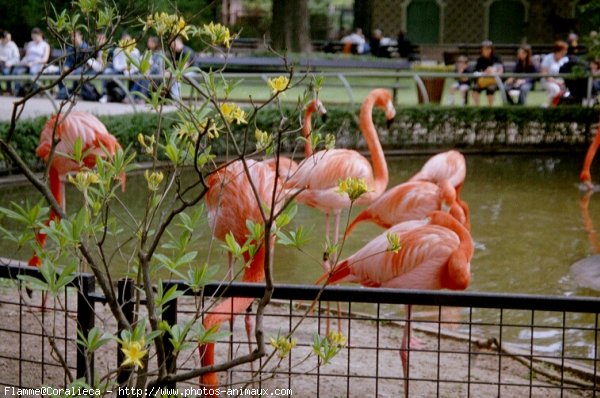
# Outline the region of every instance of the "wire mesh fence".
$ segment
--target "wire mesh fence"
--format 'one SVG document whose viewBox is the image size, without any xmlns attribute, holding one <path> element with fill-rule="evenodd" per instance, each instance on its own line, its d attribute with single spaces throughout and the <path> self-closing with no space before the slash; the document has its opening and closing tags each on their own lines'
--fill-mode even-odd
<svg viewBox="0 0 600 398">
<path fill-rule="evenodd" d="M 252 389 L 267 389 L 285 396 L 350 397 L 374 396 L 381 397 L 403 396 L 406 387 L 410 396 L 445 397 L 599 397 L 598 373 L 600 300 L 593 298 L 555 297 L 477 293 L 432 292 L 346 287 L 329 287 L 323 290 L 317 286 L 279 285 L 275 288 L 273 303 L 266 308 L 264 330 L 267 342 L 280 336 L 293 335 L 296 345 L 284 358 L 269 345 L 266 356 L 254 363 L 238 367 L 219 375 L 221 388 L 229 388 L 243 396 Z M 33 388 L 43 385 L 63 386 L 72 377 L 90 376 L 75 343 L 77 326 L 82 329 L 98 325 L 104 329 L 116 328 L 107 309 L 93 303 L 105 300 L 93 290 L 93 277 L 80 277 L 55 300 L 48 301 L 46 312 L 36 311 L 41 303 L 40 293 L 36 291 L 31 299 L 19 288 L 15 278 L 17 268 L 2 264 L 0 268 L 0 311 L 5 322 L 0 324 L 0 385 Z M 215 309 L 214 304 L 226 297 L 263 297 L 264 286 L 247 284 L 207 285 L 201 295 L 193 295 L 182 282 L 168 281 L 187 293 L 171 304 L 162 317 L 172 323 L 198 318 Z M 216 344 L 215 354 L 217 364 L 255 349 L 254 331 L 250 322 L 255 318 L 256 304 L 244 312 L 237 314 L 233 323 L 223 324 L 221 330 L 232 332 L 222 336 Z M 327 361 L 315 354 L 315 341 L 326 338 L 328 330 L 339 333 L 339 352 Z M 412 334 L 408 356 L 407 377 L 403 374 L 399 351 L 407 319 L 406 304 L 411 304 Z M 197 347 L 192 346 L 177 354 L 177 368 L 181 370 L 199 368 L 201 364 Z M 102 369 L 118 364 L 116 346 L 97 353 L 91 368 Z M 195 379 L 176 385 L 181 390 L 199 387 L 199 380 Z M 129 286 L 121 282 L 119 291 Z M 246 335 L 247 327 L 251 332 L 250 341 Z M 28 274 L 35 275 L 35 270 L 27 269 Z"/>
</svg>

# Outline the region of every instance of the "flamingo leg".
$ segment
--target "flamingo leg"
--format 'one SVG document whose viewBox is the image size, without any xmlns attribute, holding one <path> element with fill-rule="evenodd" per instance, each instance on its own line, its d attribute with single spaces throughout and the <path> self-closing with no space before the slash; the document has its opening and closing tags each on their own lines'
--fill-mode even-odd
<svg viewBox="0 0 600 398">
<path fill-rule="evenodd" d="M 324 233 L 326 242 L 330 242 L 330 226 L 329 213 L 325 213 L 325 218 L 324 216 L 325 222 Z M 330 271 L 330 268 L 328 264 L 324 258 L 322 265 L 323 268 L 326 273 Z"/>
<path fill-rule="evenodd" d="M 333 242 L 334 246 L 338 244 L 339 238 L 339 228 L 341 215 L 341 211 L 337 210 L 335 213 L 334 224 L 334 231 Z M 342 322 L 340 317 L 341 311 L 341 304 L 339 301 L 336 303 L 337 309 L 337 326 L 338 332 L 341 332 L 342 326 Z M 337 263 L 337 248 L 332 261 L 334 268 Z M 329 328 L 327 330 L 329 333 Z M 328 305 L 329 306 L 329 302 Z"/>
<path fill-rule="evenodd" d="M 329 213 L 325 213 L 325 229 L 324 227 L 326 241 L 330 243 L 330 218 Z M 328 335 L 330 328 L 330 316 L 329 318 L 330 310 L 330 304 L 331 303 L 327 302 L 326 309 L 326 332 Z M 330 271 L 329 261 L 326 258 L 326 254 L 325 252 L 322 266 L 325 273 L 331 272 Z"/>
<path fill-rule="evenodd" d="M 411 305 L 407 305 L 407 317 L 403 334 L 400 352 L 400 356 L 402 364 L 404 380 L 404 392 L 405 398 L 409 397 L 409 353 L 410 346 L 409 342 L 411 338 L 411 309 L 412 311 Z"/>
</svg>

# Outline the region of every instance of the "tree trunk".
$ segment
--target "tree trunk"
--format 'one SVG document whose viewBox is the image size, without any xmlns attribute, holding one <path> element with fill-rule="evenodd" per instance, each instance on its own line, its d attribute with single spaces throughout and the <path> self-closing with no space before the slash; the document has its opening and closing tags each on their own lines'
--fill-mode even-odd
<svg viewBox="0 0 600 398">
<path fill-rule="evenodd" d="M 273 48 L 276 50 L 298 52 L 308 52 L 311 50 L 310 29 L 310 16 L 308 6 L 308 0 L 273 0 L 272 13 L 271 38 Z"/>
<path fill-rule="evenodd" d="M 373 0 L 355 0 L 354 5 L 354 28 L 362 28 L 365 37 L 369 38 L 371 36 L 372 26 L 372 20 Z"/>
</svg>

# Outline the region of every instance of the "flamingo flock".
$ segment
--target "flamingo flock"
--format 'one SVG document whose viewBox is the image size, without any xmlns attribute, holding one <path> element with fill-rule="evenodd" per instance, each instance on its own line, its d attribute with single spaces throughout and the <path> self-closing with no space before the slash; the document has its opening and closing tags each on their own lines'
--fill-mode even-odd
<svg viewBox="0 0 600 398">
<path fill-rule="evenodd" d="M 354 150 L 334 149 L 313 152 L 311 142 L 312 114 L 316 112 L 323 117 L 327 112 L 319 100 L 311 101 L 306 108 L 303 129 L 305 158 L 299 163 L 286 157 L 273 158 L 261 161 L 239 159 L 207 177 L 208 190 L 205 199 L 210 227 L 214 237 L 224 241 L 229 233 L 240 246 L 248 244 L 256 246 L 255 255 L 243 254 L 245 264 L 242 277 L 244 282 L 262 282 L 264 278 L 265 242 L 251 237 L 247 221 L 263 224 L 262 210 L 277 207 L 294 191 L 297 202 L 320 210 L 325 216 L 325 239 L 335 245 L 339 240 L 341 212 L 353 205 L 366 206 L 354 219 L 343 233 L 345 239 L 364 222 L 370 222 L 387 229 L 343 260 L 332 258 L 323 260 L 323 272 L 319 284 L 356 283 L 364 286 L 406 289 L 440 289 L 465 290 L 470 284 L 470 264 L 473 254 L 469 208 L 461 196 L 466 176 L 466 163 L 463 154 L 452 150 L 435 155 L 426 162 L 420 171 L 407 181 L 388 189 L 389 175 L 388 168 L 372 115 L 377 108 L 383 111 L 389 123 L 394 119 L 395 111 L 391 94 L 382 88 L 369 93 L 360 110 L 360 130 L 368 147 L 371 161 Z M 64 206 L 64 178 L 67 173 L 80 171 L 82 167 L 94 168 L 97 156 L 110 159 L 120 147 L 117 141 L 94 115 L 82 112 L 72 112 L 57 121 L 56 115 L 44 126 L 36 154 L 49 163 L 49 182 L 52 193 L 60 205 Z M 204 319 L 205 328 L 219 327 L 225 321 L 233 322 L 234 315 L 248 309 L 253 299 L 233 297 L 223 301 L 207 313 Z M 339 182 L 350 177 L 364 180 L 368 191 L 354 202 L 338 191 Z M 411 310 L 409 305 L 400 354 L 404 376 L 408 377 L 407 353 L 410 348 Z M 593 187 L 589 170 L 600 141 L 600 129 L 588 152 L 580 178 L 589 189 Z M 214 343 L 200 346 L 202 366 L 207 366 L 215 363 Z M 82 166 L 69 158 L 79 138 L 86 154 Z M 219 386 L 217 373 L 207 373 L 201 377 L 201 383 L 208 387 Z M 39 232 L 36 243 L 43 249 L 46 236 Z M 390 250 L 390 236 L 397 236 L 398 246 Z M 35 253 L 28 263 L 41 266 L 40 259 Z M 252 328 L 248 315 L 245 324 L 249 340 Z M 229 256 L 229 274 L 232 279 L 233 258 Z M 330 234 L 330 216 L 334 218 L 334 234 Z M 51 212 L 50 221 L 57 218 L 56 212 Z M 274 246 L 274 238 L 269 236 L 270 247 Z M 55 144 L 54 156 L 50 155 Z"/>
</svg>

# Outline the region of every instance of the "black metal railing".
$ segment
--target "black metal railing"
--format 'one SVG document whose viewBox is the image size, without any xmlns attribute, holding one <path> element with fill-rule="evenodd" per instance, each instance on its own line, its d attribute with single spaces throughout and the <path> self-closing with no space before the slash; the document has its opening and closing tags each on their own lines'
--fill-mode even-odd
<svg viewBox="0 0 600 398">
<path fill-rule="evenodd" d="M 598 368 L 600 299 L 589 297 L 558 297 L 491 293 L 399 290 L 336 286 L 322 290 L 319 286 L 277 285 L 265 316 L 264 329 L 266 338 L 291 334 L 298 342 L 288 356 L 280 359 L 274 352 L 251 366 L 242 366 L 220 375 L 222 388 L 247 388 L 290 389 L 295 396 L 401 396 L 406 385 L 411 396 L 594 396 L 600 396 Z M 25 330 L 30 318 L 23 301 L 28 299 L 11 284 L 1 284 L 0 307 L 10 326 L 0 326 L 0 359 L 15 361 L 8 372 L 0 372 L 0 385 L 35 388 L 42 383 L 67 383 L 66 371 L 60 380 L 53 369 L 61 366 L 54 356 L 48 354 L 47 333 Z M 89 367 L 83 352 L 73 351 L 76 327 L 87 331 L 96 324 L 95 304 L 106 300 L 95 292 L 93 276 L 81 273 L 64 293 L 64 307 L 38 317 L 48 317 L 63 312 L 65 330 L 55 342 L 60 344 L 67 364 L 77 377 L 92 377 L 94 362 Z M 174 285 L 185 294 L 170 303 L 161 316 L 171 324 L 195 318 L 222 297 L 263 297 L 264 285 L 236 283 L 208 284 L 198 296 L 181 281 L 164 281 L 165 289 Z M 240 320 L 228 326 L 232 334 L 216 343 L 217 363 L 255 348 L 246 338 L 244 322 Z M 314 335 L 325 336 L 327 325 L 343 334 L 347 341 L 327 365 L 314 354 Z M 408 349 L 408 376 L 403 374 L 399 355 L 402 335 L 406 321 L 405 305 L 413 305 L 413 336 L 422 341 Z M 169 340 L 164 338 L 170 368 L 176 360 L 178 370 L 193 369 L 199 367 L 198 350 L 194 347 L 174 355 Z M 126 316 L 133 316 L 133 284 L 129 281 L 119 281 L 118 296 Z M 39 277 L 37 269 L 7 264 L 0 266 L 0 279 L 15 279 L 19 273 Z M 41 367 L 41 378 L 24 377 L 32 366 Z M 199 386 L 195 379 L 176 385 L 181 390 Z M 5 342 L 13 340 L 15 355 L 4 353 Z M 327 304 L 336 309 L 334 302 L 341 302 L 340 310 L 327 311 Z M 123 371 L 118 378 L 119 383 L 126 381 L 129 375 Z M 308 309 L 315 299 L 315 310 Z M 102 355 L 119 355 L 111 351 Z"/>
</svg>

